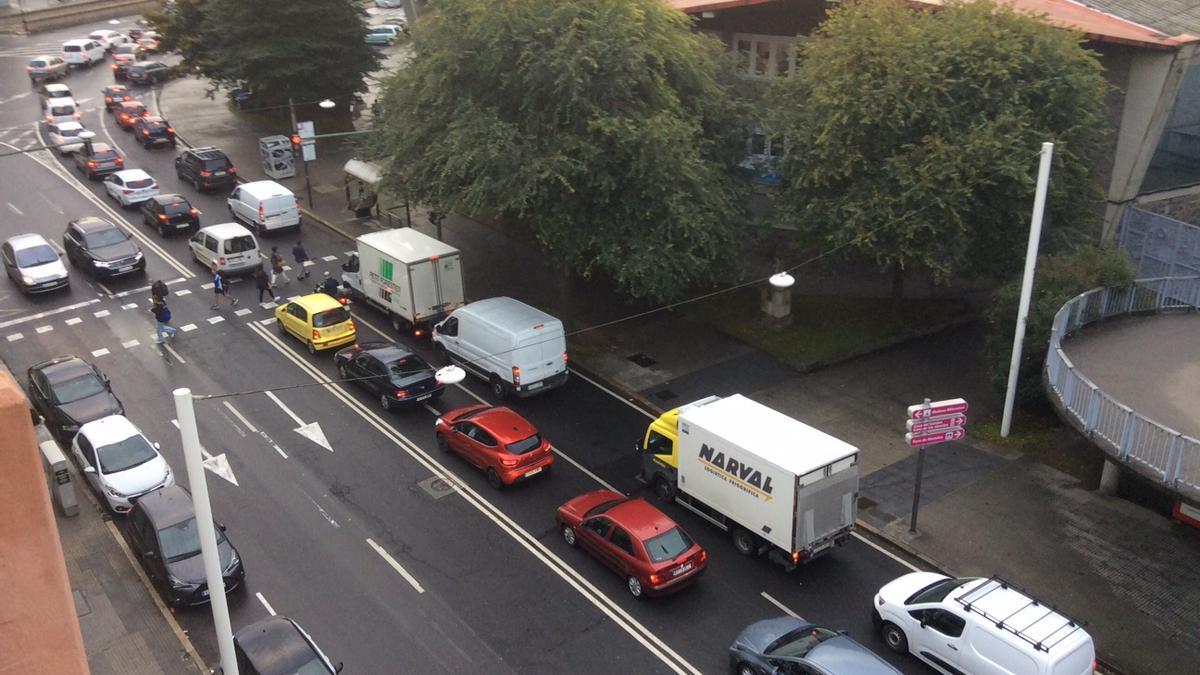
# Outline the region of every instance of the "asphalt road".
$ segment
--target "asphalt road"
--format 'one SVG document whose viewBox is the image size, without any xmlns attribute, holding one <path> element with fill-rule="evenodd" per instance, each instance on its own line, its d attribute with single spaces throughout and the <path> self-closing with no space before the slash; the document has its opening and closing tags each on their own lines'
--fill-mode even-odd
<svg viewBox="0 0 1200 675">
<path fill-rule="evenodd" d="M 336 384 L 330 354 L 312 357 L 295 340 L 278 336 L 270 309 L 258 305 L 248 281 L 233 286 L 240 308 L 210 311 L 206 271 L 190 260 L 185 237 L 160 238 L 131 211 L 123 211 L 58 157 L 44 151 L 0 159 L 0 237 L 33 231 L 59 241 L 67 220 L 91 214 L 124 221 L 148 255 L 148 276 L 172 281 L 173 324 L 182 329 L 170 349 L 154 346 L 145 277 L 93 284 L 76 272 L 69 291 L 50 297 L 24 298 L 6 280 L 0 292 L 0 355 L 21 378 L 30 364 L 68 352 L 97 363 L 111 378 L 130 418 L 157 442 L 183 483 L 185 474 L 171 391 L 183 386 L 206 398 L 195 403 L 202 441 L 217 467 L 227 464 L 232 480 L 208 472 L 215 514 L 246 561 L 247 587 L 231 599 L 234 630 L 274 611 L 297 619 L 347 672 L 720 672 L 727 667 L 725 648 L 744 625 L 788 610 L 832 628 L 843 629 L 906 672 L 924 671 L 915 659 L 890 654 L 870 628 L 870 600 L 877 587 L 908 570 L 898 560 L 859 540 L 789 575 L 763 559 L 740 558 L 720 531 L 677 506 L 664 507 L 710 554 L 708 573 L 692 588 L 667 598 L 639 602 L 627 594 L 623 582 L 585 554 L 562 543 L 553 522 L 554 508 L 571 497 L 606 484 L 624 492 L 641 493 L 631 446 L 649 420 L 645 414 L 579 376 L 547 395 L 508 403 L 539 426 L 562 453 L 548 477 L 497 493 L 464 461 L 437 451 L 432 431 L 435 412 L 491 399 L 485 387 L 473 379 L 449 389 L 437 405 L 389 415 L 351 385 Z M 182 192 L 202 211 L 203 225 L 228 221 L 224 195 L 199 195 L 174 177 L 172 150 L 143 150 L 103 112 L 99 90 L 113 80 L 106 66 L 72 73 L 65 81 L 83 103 L 84 125 L 125 152 L 128 167 L 145 169 L 169 192 Z M 83 28 L 25 38 L 0 37 L 0 150 L 38 143 L 38 101 L 23 71 L 26 60 L 90 29 Z M 336 269 L 353 244 L 312 222 L 301 231 L 316 272 Z M 180 610 L 178 618 L 210 665 L 219 662 L 209 612 Z M 354 308 L 363 337 L 395 338 L 372 309 Z M 330 449 L 296 431 L 319 423 Z M 262 241 L 288 252 L 296 236 L 282 234 Z M 310 284 L 294 280 L 280 295 L 304 294 Z M 154 92 L 142 88 L 142 101 L 155 108 Z"/>
</svg>

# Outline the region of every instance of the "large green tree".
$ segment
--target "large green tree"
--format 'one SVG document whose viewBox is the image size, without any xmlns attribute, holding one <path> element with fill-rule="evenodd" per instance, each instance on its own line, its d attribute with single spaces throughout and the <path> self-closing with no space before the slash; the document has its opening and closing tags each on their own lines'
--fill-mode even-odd
<svg viewBox="0 0 1200 675">
<path fill-rule="evenodd" d="M 202 33 L 204 15 L 203 8 L 206 0 L 176 0 L 160 10 L 153 9 L 146 12 L 145 16 L 152 28 L 159 32 L 161 45 L 164 50 L 179 53 L 185 64 L 192 66 L 200 61 L 204 54 L 206 43 Z"/>
<path fill-rule="evenodd" d="M 412 60 L 389 81 L 377 106 L 373 153 L 387 165 L 385 181 L 392 190 L 446 209 L 499 214 L 515 227 L 526 227 L 545 251 L 579 274 L 605 274 L 631 296 L 653 300 L 677 298 L 691 287 L 735 275 L 746 234 L 732 169 L 741 154 L 745 128 L 741 109 L 729 92 L 733 69 L 725 65 L 720 44 L 691 30 L 687 17 L 658 0 L 442 0 L 423 16 Z"/>
<path fill-rule="evenodd" d="M 778 218 L 801 229 L 807 245 L 848 246 L 896 273 L 898 295 L 901 269 L 924 267 L 939 281 L 956 274 L 1000 278 L 1020 268 L 1028 228 L 1041 143 L 1056 143 L 1047 216 L 1051 234 L 1086 223 L 1091 231 L 1101 198 L 1092 172 L 1106 132 L 1104 99 L 1109 88 L 1095 55 L 1081 47 L 1081 36 L 986 0 L 949 3 L 938 11 L 919 10 L 896 0 L 857 0 L 833 9 L 819 31 L 801 47 L 798 72 L 777 82 L 768 96 L 770 127 L 787 147 L 779 167 L 784 180 L 776 201 Z"/>
</svg>

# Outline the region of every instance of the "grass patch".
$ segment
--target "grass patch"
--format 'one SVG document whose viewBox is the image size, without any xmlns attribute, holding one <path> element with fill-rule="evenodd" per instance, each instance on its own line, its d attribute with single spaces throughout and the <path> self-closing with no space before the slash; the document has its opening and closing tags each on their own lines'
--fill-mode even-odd
<svg viewBox="0 0 1200 675">
<path fill-rule="evenodd" d="M 1098 484 L 1102 470 L 1104 456 L 1102 451 L 1052 414 L 1040 414 L 1026 410 L 1016 409 L 1008 438 L 1000 436 L 1001 420 L 995 418 L 968 423 L 968 435 L 994 445 L 1019 451 L 1028 458 L 1054 468 L 1076 478 L 1089 489 Z"/>
<path fill-rule="evenodd" d="M 965 302 L 958 300 L 905 300 L 897 302 L 887 298 L 858 298 L 793 295 L 791 310 L 793 319 L 791 325 L 777 328 L 768 326 L 760 307 L 760 290 L 749 287 L 688 306 L 685 311 L 689 318 L 707 324 L 773 356 L 796 369 L 806 370 L 873 351 L 936 327 L 971 318 L 973 314 Z"/>
</svg>

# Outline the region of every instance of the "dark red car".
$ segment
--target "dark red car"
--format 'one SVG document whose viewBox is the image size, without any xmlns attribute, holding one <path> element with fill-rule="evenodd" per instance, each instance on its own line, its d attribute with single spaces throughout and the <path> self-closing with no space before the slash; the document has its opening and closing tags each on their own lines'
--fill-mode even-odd
<svg viewBox="0 0 1200 675">
<path fill-rule="evenodd" d="M 117 124 L 123 129 L 132 131 L 134 123 L 138 117 L 150 116 L 151 112 L 144 104 L 139 101 L 124 101 L 114 111 Z"/>
<path fill-rule="evenodd" d="M 666 594 L 679 590 L 697 578 L 705 570 L 707 554 L 671 519 L 643 499 L 631 499 L 610 490 L 598 490 L 578 496 L 558 508 L 556 516 L 563 538 L 569 545 L 583 548 L 625 579 L 630 593 L 635 597 Z"/>
<path fill-rule="evenodd" d="M 450 411 L 438 417 L 435 423 L 439 447 L 456 452 L 486 472 L 489 483 L 497 489 L 546 472 L 554 463 L 553 447 L 531 423 L 509 408 L 478 405 Z"/>
</svg>

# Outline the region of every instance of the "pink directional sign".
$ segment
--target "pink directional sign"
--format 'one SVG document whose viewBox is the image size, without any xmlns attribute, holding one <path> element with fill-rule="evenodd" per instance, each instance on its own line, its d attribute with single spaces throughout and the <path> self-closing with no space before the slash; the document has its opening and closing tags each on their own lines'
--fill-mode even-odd
<svg viewBox="0 0 1200 675">
<path fill-rule="evenodd" d="M 935 431 L 965 427 L 967 416 L 960 414 L 937 418 L 932 418 L 924 420 L 910 420 L 906 421 L 906 431 L 916 434 L 921 434 Z"/>
<path fill-rule="evenodd" d="M 907 410 L 909 419 L 919 420 L 942 416 L 965 413 L 968 409 L 968 403 L 963 398 L 958 398 L 909 406 Z"/>
<path fill-rule="evenodd" d="M 957 428 L 940 432 L 925 434 L 920 434 L 906 433 L 905 436 L 906 443 L 911 447 L 918 447 L 936 444 L 950 441 L 961 440 L 965 435 L 965 429 L 961 428 Z"/>
</svg>

